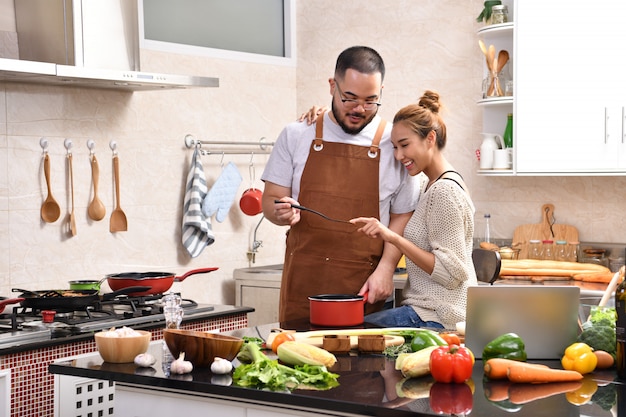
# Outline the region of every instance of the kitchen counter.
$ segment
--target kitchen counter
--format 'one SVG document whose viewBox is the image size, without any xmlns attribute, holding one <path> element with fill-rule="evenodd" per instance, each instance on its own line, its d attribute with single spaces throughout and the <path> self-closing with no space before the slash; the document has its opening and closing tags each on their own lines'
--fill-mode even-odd
<svg viewBox="0 0 626 417">
<path fill-rule="evenodd" d="M 413 392 L 417 398 L 398 397 L 397 385 L 402 379 L 400 373 L 394 369 L 394 361 L 381 355 L 338 355 L 338 362 L 331 370 L 339 374 L 340 386 L 327 391 L 312 391 L 296 390 L 291 393 L 247 389 L 228 384 L 229 378 L 212 374 L 207 368 L 197 368 L 190 374 L 179 376 L 168 376 L 163 364 L 162 343 L 152 342 L 150 351 L 158 360 L 152 368 L 142 369 L 132 364 L 105 364 L 97 353 L 59 360 L 49 365 L 49 371 L 55 374 L 116 381 L 115 408 L 122 407 L 130 414 L 140 416 L 165 416 L 169 411 L 189 406 L 200 407 L 209 403 L 216 409 L 229 412 L 245 409 L 248 413 L 239 411 L 234 415 L 269 415 L 256 410 L 264 410 L 272 415 L 299 416 L 327 415 L 334 416 L 376 416 L 387 417 L 439 415 L 433 407 L 437 408 L 436 401 L 449 406 L 460 400 L 458 395 L 441 399 L 429 396 L 429 389 L 415 385 Z M 610 417 L 611 413 L 602 409 L 596 404 L 575 405 L 569 402 L 565 394 L 559 394 L 527 403 L 512 410 L 503 408 L 487 400 L 483 383 L 482 361 L 476 361 L 472 379 L 475 390 L 469 402 L 472 416 L 515 416 L 520 417 L 553 416 L 575 416 Z M 591 373 L 590 378 L 603 385 L 602 390 L 615 390 L 621 400 L 620 407 L 626 407 L 626 385 L 616 382 L 614 370 Z M 279 327 L 277 323 L 227 332 L 237 336 L 266 336 L 272 328 Z M 428 384 L 430 376 L 412 381 Z M 557 361 L 546 361 L 549 366 L 560 367 Z M 624 415 L 621 409 L 619 415 Z"/>
<path fill-rule="evenodd" d="M 165 322 L 163 314 L 154 315 L 100 322 L 91 326 L 83 333 L 66 336 L 62 335 L 53 335 L 51 331 L 35 332 L 26 337 L 31 331 L 25 330 L 3 333 L 0 342 L 0 404 L 10 404 L 10 417 L 51 417 L 55 415 L 89 415 L 85 413 L 70 414 L 59 410 L 54 407 L 64 403 L 56 399 L 56 381 L 59 375 L 51 375 L 48 370 L 49 364 L 61 358 L 84 354 L 93 354 L 96 350 L 93 333 L 103 328 L 127 326 L 132 328 L 150 330 L 153 342 L 162 339 Z M 180 328 L 191 330 L 224 332 L 248 327 L 247 315 L 253 308 L 224 305 L 200 305 L 194 312 L 186 311 Z M 73 406 L 78 400 L 75 395 L 68 395 L 64 398 L 66 405 Z M 80 383 L 72 380 L 68 390 L 75 394 Z M 91 388 L 85 387 L 85 393 Z M 0 417 L 4 415 L 0 408 Z"/>
</svg>

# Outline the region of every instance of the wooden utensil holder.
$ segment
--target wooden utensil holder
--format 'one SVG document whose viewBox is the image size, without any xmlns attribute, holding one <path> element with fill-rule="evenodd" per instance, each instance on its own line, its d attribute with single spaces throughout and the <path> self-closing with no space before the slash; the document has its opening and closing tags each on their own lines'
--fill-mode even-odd
<svg viewBox="0 0 626 417">
<path fill-rule="evenodd" d="M 382 353 L 385 348 L 385 339 L 383 335 L 359 335 L 358 338 L 358 351 L 362 353 Z"/>
<path fill-rule="evenodd" d="M 322 348 L 328 351 L 328 352 L 341 354 L 342 353 L 350 353 L 351 347 L 350 336 L 346 335 L 327 335 L 323 337 Z"/>
</svg>

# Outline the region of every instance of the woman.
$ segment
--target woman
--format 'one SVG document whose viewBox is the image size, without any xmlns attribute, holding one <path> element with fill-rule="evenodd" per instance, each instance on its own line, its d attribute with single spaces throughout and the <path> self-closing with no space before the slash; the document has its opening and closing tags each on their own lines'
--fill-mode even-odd
<svg viewBox="0 0 626 417">
<path fill-rule="evenodd" d="M 439 94 L 427 90 L 417 104 L 411 104 L 398 111 L 394 118 L 391 136 L 395 158 L 403 163 L 411 176 L 420 175 L 421 193 L 416 209 L 405 228 L 403 237 L 395 233 L 373 218 L 355 218 L 350 222 L 361 224 L 359 230 L 368 236 L 391 243 L 406 255 L 408 279 L 404 289 L 402 306 L 367 315 L 365 321 L 386 327 L 395 326 L 426 327 L 454 329 L 457 322 L 465 321 L 467 287 L 478 284 L 471 256 L 472 248 L 474 206 L 462 177 L 441 153 L 446 143 L 446 127 L 439 113 L 440 107 Z"/>
</svg>

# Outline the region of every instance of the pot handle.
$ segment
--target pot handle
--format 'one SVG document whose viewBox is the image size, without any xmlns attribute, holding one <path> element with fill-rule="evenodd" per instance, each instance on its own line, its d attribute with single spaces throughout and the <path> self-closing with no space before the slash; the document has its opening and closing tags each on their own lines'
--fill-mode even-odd
<svg viewBox="0 0 626 417">
<path fill-rule="evenodd" d="M 214 271 L 218 269 L 220 269 L 216 267 L 211 267 L 207 268 L 202 268 L 191 270 L 180 276 L 176 276 L 174 280 L 176 282 L 181 282 L 186 278 L 192 275 L 202 273 L 206 273 Z"/>
<path fill-rule="evenodd" d="M 366 291 L 363 295 L 363 300 L 364 306 L 367 302 L 368 298 L 368 291 Z"/>
</svg>

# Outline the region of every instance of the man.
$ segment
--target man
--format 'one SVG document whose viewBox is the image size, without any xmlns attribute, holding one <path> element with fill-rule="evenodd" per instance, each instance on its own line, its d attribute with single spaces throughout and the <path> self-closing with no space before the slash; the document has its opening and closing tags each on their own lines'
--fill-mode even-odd
<svg viewBox="0 0 626 417">
<path fill-rule="evenodd" d="M 382 58 L 375 50 L 364 46 L 354 46 L 343 51 L 337 59 L 334 76 L 329 82 L 332 99 L 331 112 L 322 113 L 312 125 L 296 122 L 287 126 L 278 137 L 262 177 L 265 184 L 263 196 L 263 211 L 266 218 L 278 225 L 289 225 L 280 299 L 279 318 L 281 322 L 309 317 L 309 296 L 320 294 L 367 294 L 367 313 L 380 310 L 385 301 L 393 292 L 393 274 L 401 254 L 395 246 L 373 239 L 368 239 L 352 224 L 327 220 L 312 213 L 293 208 L 290 204 L 298 204 L 323 213 L 334 219 L 347 220 L 357 217 L 374 216 L 391 229 L 401 234 L 414 209 L 416 200 L 415 186 L 402 165 L 394 159 L 390 136 L 391 127 L 376 114 L 381 103 L 385 68 Z"/>
</svg>

